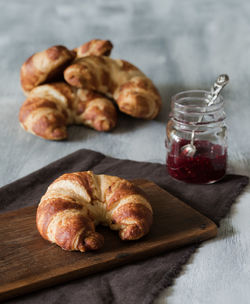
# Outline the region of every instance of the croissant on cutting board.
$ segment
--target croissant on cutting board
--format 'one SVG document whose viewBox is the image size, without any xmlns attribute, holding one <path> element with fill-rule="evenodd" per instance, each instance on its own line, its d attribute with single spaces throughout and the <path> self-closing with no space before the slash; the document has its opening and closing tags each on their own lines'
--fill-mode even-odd
<svg viewBox="0 0 250 304">
<path fill-rule="evenodd" d="M 103 236 L 99 233 L 95 232 L 95 226 L 100 224 L 109 226 L 113 230 L 118 230 L 121 240 L 136 240 L 148 233 L 152 222 L 152 208 L 144 193 L 132 183 L 124 179 L 115 176 L 103 175 L 96 175 L 90 171 L 65 174 L 58 178 L 48 187 L 47 191 L 41 199 L 37 210 L 36 221 L 38 230 L 43 238 L 58 245 L 65 250 L 78 250 L 82 252 L 90 250 L 96 250 L 102 247 L 104 242 Z"/>
<path fill-rule="evenodd" d="M 109 131 L 117 125 L 117 111 L 112 101 L 115 101 L 118 106 L 119 110 L 133 117 L 145 119 L 154 119 L 160 111 L 161 105 L 161 98 L 156 88 L 150 79 L 143 74 L 137 67 L 124 60 L 115 60 L 108 57 L 113 47 L 112 43 L 107 40 L 94 39 L 77 48 L 70 50 L 63 46 L 53 46 L 41 52 L 36 53 L 27 59 L 21 68 L 20 76 L 22 88 L 27 98 L 21 107 L 19 113 L 19 120 L 22 127 L 28 132 L 48 140 L 61 140 L 67 138 L 67 126 L 74 124 L 83 124 L 98 131 Z"/>
</svg>

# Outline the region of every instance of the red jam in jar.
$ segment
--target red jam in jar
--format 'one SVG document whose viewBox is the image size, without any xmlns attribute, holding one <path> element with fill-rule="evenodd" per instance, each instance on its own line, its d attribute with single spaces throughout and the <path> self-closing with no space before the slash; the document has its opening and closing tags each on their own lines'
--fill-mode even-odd
<svg viewBox="0 0 250 304">
<path fill-rule="evenodd" d="M 174 142 L 172 145 L 171 150 L 168 154 L 167 161 L 167 166 L 169 174 L 174 178 L 185 182 L 194 183 L 200 183 L 205 184 L 212 183 L 219 180 L 224 176 L 226 172 L 227 154 L 226 149 L 219 145 L 206 141 L 199 140 L 194 142 L 196 149 L 196 154 L 192 157 L 186 156 L 181 149 L 185 145 L 189 144 L 189 140 L 183 140 L 183 139 L 178 142 Z"/>
<path fill-rule="evenodd" d="M 167 157 L 166 164 L 170 176 L 181 181 L 189 183 L 208 184 L 213 183 L 223 178 L 226 173 L 227 161 L 227 130 L 225 122 L 225 117 L 222 95 L 218 96 L 216 102 L 212 105 L 208 106 L 210 96 L 208 91 L 196 90 L 177 93 L 172 98 L 170 118 L 167 125 L 167 135 L 166 139 Z M 196 149 L 194 154 L 187 154 L 182 147 L 191 143 L 191 139 L 193 139 L 193 143 Z"/>
</svg>

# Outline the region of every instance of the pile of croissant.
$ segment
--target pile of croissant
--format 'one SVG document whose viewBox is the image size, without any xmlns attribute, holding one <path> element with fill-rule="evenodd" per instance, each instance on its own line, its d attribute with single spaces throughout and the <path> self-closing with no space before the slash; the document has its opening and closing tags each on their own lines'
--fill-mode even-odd
<svg viewBox="0 0 250 304">
<path fill-rule="evenodd" d="M 114 128 L 117 122 L 117 113 L 116 104 L 120 111 L 136 118 L 149 119 L 154 119 L 159 112 L 161 105 L 161 98 L 158 91 L 151 80 L 136 67 L 128 62 L 123 60 L 109 58 L 112 48 L 112 43 L 107 40 L 92 40 L 73 50 L 70 50 L 63 46 L 53 46 L 41 52 L 36 53 L 26 60 L 22 66 L 20 75 L 22 88 L 27 98 L 21 107 L 19 114 L 19 119 L 22 127 L 27 131 L 48 140 L 61 140 L 67 138 L 67 126 L 73 124 L 83 124 L 98 131 L 108 131 Z"/>
</svg>

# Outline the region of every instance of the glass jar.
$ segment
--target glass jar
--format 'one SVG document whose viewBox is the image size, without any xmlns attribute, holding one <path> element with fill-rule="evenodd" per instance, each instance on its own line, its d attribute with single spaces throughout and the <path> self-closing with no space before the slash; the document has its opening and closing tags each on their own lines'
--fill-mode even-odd
<svg viewBox="0 0 250 304">
<path fill-rule="evenodd" d="M 219 95 L 214 105 L 208 106 L 210 92 L 202 90 L 191 90 L 178 93 L 172 97 L 170 117 L 167 126 L 166 146 L 167 150 L 167 168 L 170 175 L 174 178 L 185 182 L 192 183 L 208 184 L 213 183 L 221 179 L 226 174 L 227 156 L 227 131 L 225 123 L 225 115 L 222 95 Z M 194 139 L 193 143 L 196 148 L 195 155 L 189 156 L 182 147 L 190 143 L 192 135 L 194 131 Z"/>
</svg>

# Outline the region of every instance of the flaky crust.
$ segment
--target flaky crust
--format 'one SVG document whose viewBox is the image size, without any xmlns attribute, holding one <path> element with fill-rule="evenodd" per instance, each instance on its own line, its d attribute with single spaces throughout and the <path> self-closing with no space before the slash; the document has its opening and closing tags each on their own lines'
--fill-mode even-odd
<svg viewBox="0 0 250 304">
<path fill-rule="evenodd" d="M 109 56 L 113 47 L 112 43 L 108 40 L 93 39 L 73 50 L 76 52 L 76 58 L 80 58 L 85 57 L 90 55 L 103 56 Z"/>
<path fill-rule="evenodd" d="M 67 49 L 66 47 L 62 46 L 53 46 L 45 50 L 34 54 L 25 61 L 21 68 L 20 74 L 21 84 L 25 94 L 27 95 L 32 89 L 41 84 L 49 81 L 52 79 L 59 78 L 65 68 L 75 57 L 76 53 Z"/>
<path fill-rule="evenodd" d="M 59 45 L 53 46 L 43 51 L 35 53 L 25 61 L 21 68 L 20 75 L 21 85 L 26 96 L 31 90 L 37 86 L 44 83 L 54 80 L 58 81 L 63 79 L 63 72 L 66 67 L 76 58 L 80 58 L 91 55 L 101 55 L 108 56 L 111 52 L 113 46 L 111 42 L 107 40 L 93 39 L 84 44 L 77 48 L 71 51 L 64 46 Z"/>
<path fill-rule="evenodd" d="M 30 92 L 28 97 L 21 107 L 19 114 L 19 120 L 23 128 L 27 131 L 33 134 L 49 140 L 59 140 L 67 138 L 67 126 L 73 124 L 83 124 L 92 128 L 98 131 L 108 131 L 115 127 L 117 120 L 117 115 L 115 107 L 111 101 L 101 95 L 89 90 L 75 89 L 64 82 L 60 82 L 56 83 L 46 84 L 36 87 Z"/>
<path fill-rule="evenodd" d="M 79 59 L 64 70 L 64 78 L 69 84 L 78 88 L 92 89 L 103 93 L 113 97 L 121 111 L 134 117 L 148 119 L 152 119 L 156 117 L 159 112 L 161 105 L 161 98 L 156 88 L 150 79 L 143 74 L 138 68 L 126 61 L 113 59 L 103 56 L 89 56 Z"/>
<path fill-rule="evenodd" d="M 38 230 L 43 238 L 58 245 L 65 250 L 78 250 L 82 251 L 95 250 L 101 248 L 104 242 L 103 236 L 95 231 L 95 226 L 99 224 L 107 225 L 114 230 L 118 230 L 122 240 L 136 240 L 147 234 L 152 223 L 152 209 L 150 204 L 146 198 L 144 193 L 132 183 L 126 180 L 117 177 L 105 175 L 96 175 L 90 171 L 65 174 L 58 178 L 49 186 L 47 191 L 40 201 L 37 211 L 36 221 Z"/>
</svg>

